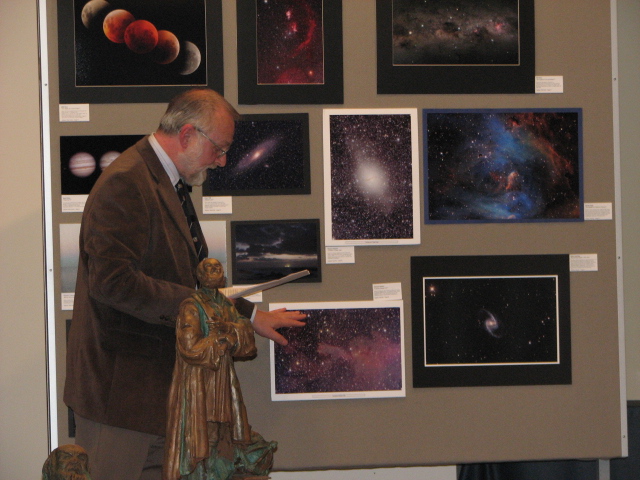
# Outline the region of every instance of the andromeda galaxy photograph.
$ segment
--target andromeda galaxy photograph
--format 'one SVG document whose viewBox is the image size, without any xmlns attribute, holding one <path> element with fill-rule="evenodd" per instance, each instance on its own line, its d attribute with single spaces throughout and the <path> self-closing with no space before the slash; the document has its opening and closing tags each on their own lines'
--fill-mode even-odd
<svg viewBox="0 0 640 480">
<path fill-rule="evenodd" d="M 203 195 L 208 196 L 231 195 L 262 195 L 309 194 L 310 190 L 308 114 L 246 114 L 236 124 L 233 143 L 227 154 L 227 166 L 209 173 L 208 178 L 203 187 Z"/>
<path fill-rule="evenodd" d="M 207 8 L 204 0 L 160 0 L 152 2 L 140 0 L 74 0 L 75 85 L 80 86 L 207 85 L 207 34 L 205 24 Z"/>
<path fill-rule="evenodd" d="M 510 222 L 533 221 L 579 221 L 583 219 L 582 196 L 582 109 L 538 109 L 529 110 L 424 110 L 423 115 L 426 197 L 425 222 Z"/>
<path fill-rule="evenodd" d="M 517 65 L 519 61 L 519 0 L 487 0 L 483 1 L 467 0 L 393 0 L 393 65 Z"/>
<path fill-rule="evenodd" d="M 418 215 L 417 152 L 415 148 L 415 111 L 406 110 L 394 113 L 390 110 L 368 111 L 355 111 L 325 110 L 325 190 L 330 187 L 330 192 L 325 193 L 325 217 L 330 238 L 326 240 L 327 244 L 338 244 L 342 243 L 361 244 L 376 242 L 380 244 L 403 243 L 419 243 L 419 229 L 415 222 Z"/>
<path fill-rule="evenodd" d="M 272 400 L 309 400 L 404 396 L 403 329 L 401 302 L 377 302 L 349 302 L 284 305 L 271 304 L 270 309 L 285 307 L 290 310 L 298 310 L 307 314 L 306 325 L 301 328 L 285 328 L 278 330 L 289 340 L 287 347 L 271 343 L 272 375 Z"/>
<path fill-rule="evenodd" d="M 295 1 L 277 0 L 258 0 L 256 4 L 257 62 L 257 84 L 324 84 L 324 45 L 323 22 L 323 0 L 299 0 Z"/>
</svg>

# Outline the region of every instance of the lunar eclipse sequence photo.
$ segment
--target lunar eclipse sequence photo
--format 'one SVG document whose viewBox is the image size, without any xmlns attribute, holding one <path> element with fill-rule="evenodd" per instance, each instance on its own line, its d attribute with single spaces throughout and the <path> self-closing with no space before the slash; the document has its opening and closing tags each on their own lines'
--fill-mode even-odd
<svg viewBox="0 0 640 480">
<path fill-rule="evenodd" d="M 134 86 L 207 85 L 206 5 L 204 0 L 160 0 L 152 2 L 136 0 L 74 0 L 75 76 L 76 86 Z"/>
</svg>

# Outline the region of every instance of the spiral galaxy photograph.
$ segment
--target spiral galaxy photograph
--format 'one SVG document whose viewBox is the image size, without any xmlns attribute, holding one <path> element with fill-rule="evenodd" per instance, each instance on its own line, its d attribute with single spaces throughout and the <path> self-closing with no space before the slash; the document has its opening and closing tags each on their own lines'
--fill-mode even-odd
<svg viewBox="0 0 640 480">
<path fill-rule="evenodd" d="M 209 172 L 207 181 L 203 185 L 203 195 L 208 196 L 230 195 L 234 196 L 253 195 L 310 194 L 310 164 L 308 113 L 295 113 L 293 114 L 247 114 L 237 121 L 232 145 L 227 153 L 227 164 L 224 168 Z"/>
<path fill-rule="evenodd" d="M 563 109 L 497 110 L 423 110 L 425 178 L 425 223 L 482 222 L 583 221 L 582 162 L 582 109 Z"/>
<path fill-rule="evenodd" d="M 405 396 L 404 375 L 403 326 L 402 301 L 373 301 L 368 302 L 337 302 L 289 304 L 270 304 L 270 310 L 283 307 L 289 310 L 297 310 L 307 314 L 306 325 L 300 328 L 284 328 L 279 330 L 288 341 L 288 345 L 283 346 L 271 343 L 271 364 L 272 400 L 315 400 Z"/>
</svg>

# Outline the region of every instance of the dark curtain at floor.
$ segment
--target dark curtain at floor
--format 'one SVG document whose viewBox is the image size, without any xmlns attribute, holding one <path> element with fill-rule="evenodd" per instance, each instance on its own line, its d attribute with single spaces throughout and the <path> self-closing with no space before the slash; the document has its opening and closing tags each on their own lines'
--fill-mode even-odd
<svg viewBox="0 0 640 480">
<path fill-rule="evenodd" d="M 629 455 L 627 458 L 613 459 L 610 462 L 610 476 L 611 480 L 617 480 L 640 479 L 640 401 L 632 401 L 628 403 L 628 430 L 629 436 L 628 440 L 629 448 Z"/>
<path fill-rule="evenodd" d="M 561 461 L 518 462 L 483 464 L 466 464 L 461 466 L 458 480 L 598 480 L 598 461 L 592 461 L 566 460 L 568 461 Z"/>
</svg>

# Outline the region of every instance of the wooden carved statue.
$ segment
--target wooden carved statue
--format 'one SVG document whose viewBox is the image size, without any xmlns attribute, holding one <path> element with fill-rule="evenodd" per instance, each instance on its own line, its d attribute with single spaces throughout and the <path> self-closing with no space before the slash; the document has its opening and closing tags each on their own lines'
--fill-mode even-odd
<svg viewBox="0 0 640 480">
<path fill-rule="evenodd" d="M 77 445 L 69 444 L 60 446 L 52 451 L 43 465 L 42 472 L 42 480 L 91 480 L 89 472 L 88 457 L 87 452 L 81 447 Z"/>
<path fill-rule="evenodd" d="M 163 480 L 226 480 L 236 476 L 267 475 L 273 465 L 273 454 L 277 447 L 277 442 L 267 442 L 258 433 L 251 431 L 234 365 L 234 358 L 248 358 L 256 355 L 254 332 L 250 321 L 239 314 L 230 300 L 217 290 L 225 285 L 224 269 L 217 259 L 205 259 L 198 265 L 197 276 L 202 288 L 181 303 L 176 324 L 176 359 L 168 404 L 168 417 Z"/>
</svg>

